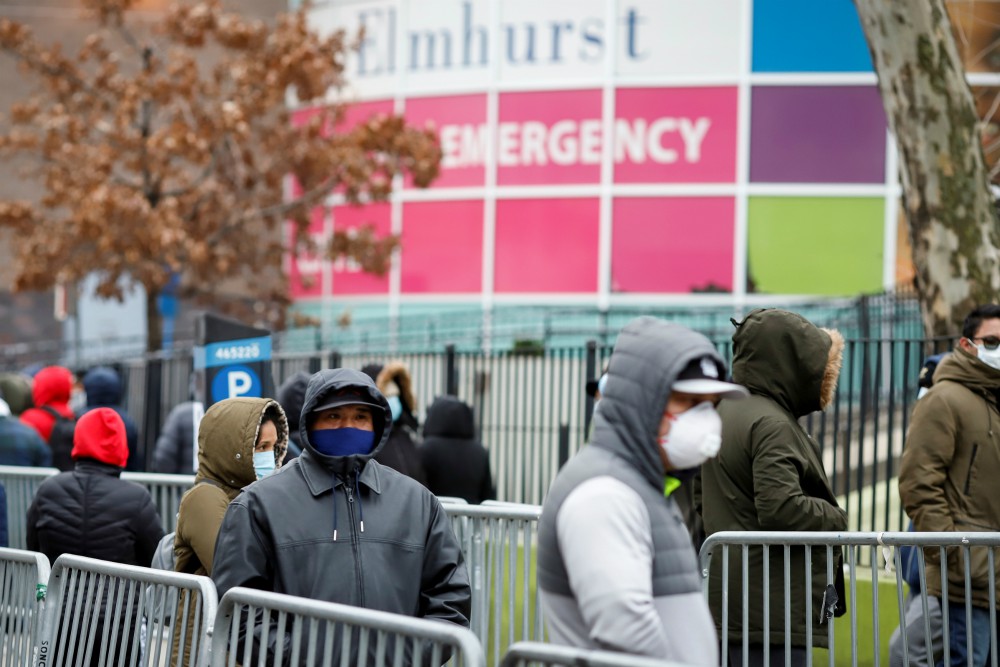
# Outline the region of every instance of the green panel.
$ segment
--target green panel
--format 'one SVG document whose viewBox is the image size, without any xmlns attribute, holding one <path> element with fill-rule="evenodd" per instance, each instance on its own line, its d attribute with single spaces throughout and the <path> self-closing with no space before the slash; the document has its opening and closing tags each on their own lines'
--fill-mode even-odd
<svg viewBox="0 0 1000 667">
<path fill-rule="evenodd" d="M 748 291 L 777 294 L 851 295 L 878 292 L 882 290 L 883 255 L 884 198 L 839 198 L 751 197 L 748 206 Z"/>
</svg>

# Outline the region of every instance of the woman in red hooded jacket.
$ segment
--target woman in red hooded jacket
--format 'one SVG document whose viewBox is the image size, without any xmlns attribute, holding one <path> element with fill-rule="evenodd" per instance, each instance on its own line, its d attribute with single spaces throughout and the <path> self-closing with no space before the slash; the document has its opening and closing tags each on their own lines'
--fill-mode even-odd
<svg viewBox="0 0 1000 667">
<path fill-rule="evenodd" d="M 42 369 L 35 375 L 32 388 L 32 396 L 34 407 L 26 410 L 21 414 L 21 421 L 32 427 L 37 431 L 44 441 L 48 442 L 56 417 L 44 408 L 49 408 L 67 419 L 75 419 L 74 413 L 69 406 L 73 383 L 73 375 L 67 368 L 60 366 L 49 366 Z"/>
</svg>

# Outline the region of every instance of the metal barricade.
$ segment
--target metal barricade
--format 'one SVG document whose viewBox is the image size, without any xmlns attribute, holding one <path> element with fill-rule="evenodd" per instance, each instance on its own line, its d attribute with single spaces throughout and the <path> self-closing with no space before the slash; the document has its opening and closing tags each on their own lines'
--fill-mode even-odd
<svg viewBox="0 0 1000 667">
<path fill-rule="evenodd" d="M 679 663 L 673 663 L 647 657 L 607 651 L 595 651 L 535 642 L 518 642 L 509 647 L 499 667 L 545 667 L 559 665 L 570 667 L 680 667 Z"/>
<path fill-rule="evenodd" d="M 26 515 L 37 490 L 43 481 L 49 477 L 56 475 L 59 471 L 54 468 L 36 468 L 16 466 L 0 466 L 0 482 L 4 486 L 7 497 L 8 537 L 8 545 L 15 549 L 25 549 L 27 545 L 26 540 Z"/>
<path fill-rule="evenodd" d="M 479 640 L 469 630 L 452 624 L 432 621 L 351 606 L 237 587 L 230 590 L 222 598 L 214 629 L 211 667 L 233 667 L 238 663 L 246 667 L 288 664 L 310 667 L 366 667 L 399 667 L 406 665 L 437 667 L 447 661 L 456 667 L 486 667 Z M 261 651 L 258 647 L 270 645 L 274 649 Z"/>
<path fill-rule="evenodd" d="M 48 559 L 42 554 L 14 549 L 0 548 L 0 666 L 5 667 L 23 666 L 31 663 L 37 645 L 42 616 L 45 608 L 46 591 L 50 570 Z"/>
<path fill-rule="evenodd" d="M 170 664 L 171 647 L 189 645 L 194 665 L 208 664 L 211 634 L 217 609 L 217 595 L 211 580 L 206 577 L 120 564 L 72 555 L 62 555 L 53 564 L 49 582 L 47 607 L 40 636 L 37 665 L 48 667 L 78 666 L 91 664 L 156 666 Z M 172 615 L 176 622 L 167 621 Z"/>
<path fill-rule="evenodd" d="M 846 655 L 835 656 L 837 650 L 850 653 L 850 664 L 857 665 L 859 655 L 869 648 L 874 654 L 874 665 L 879 666 L 885 639 L 893 632 L 890 649 L 905 666 L 919 651 L 924 662 L 950 664 L 949 614 L 962 613 L 968 631 L 958 639 L 971 655 L 973 644 L 972 620 L 976 592 L 985 597 L 974 608 L 988 607 L 992 667 L 997 667 L 997 562 L 994 551 L 1000 546 L 1000 533 L 906 533 L 763 532 L 720 532 L 707 537 L 700 554 L 705 593 L 722 636 L 722 664 L 729 664 L 729 648 L 742 652 L 744 665 L 748 664 L 748 649 L 759 650 L 767 665 L 773 651 L 790 661 L 794 649 L 825 645 L 829 646 L 829 665 L 847 664 Z M 899 547 L 913 547 L 920 590 L 907 592 Z M 928 580 L 925 569 L 928 561 L 947 564 L 940 571 L 940 580 Z M 837 599 L 846 597 L 845 621 L 834 622 Z M 838 642 L 835 626 L 848 624 L 849 641 Z M 886 607 L 879 603 L 880 581 L 891 599 Z M 928 585 L 941 588 L 941 598 L 928 594 Z M 806 665 L 812 665 L 812 649 L 805 649 Z M 956 572 L 960 573 L 963 585 L 955 584 Z M 843 567 L 836 567 L 842 550 Z M 804 633 L 794 628 L 802 622 Z M 935 621 L 935 606 L 941 610 Z M 949 594 L 954 602 L 949 609 Z"/>
<path fill-rule="evenodd" d="M 165 534 L 176 530 L 177 516 L 181 499 L 185 492 L 191 488 L 195 479 L 195 475 L 181 475 L 157 473 L 123 472 L 120 478 L 135 482 L 147 488 L 157 509 Z"/>
<path fill-rule="evenodd" d="M 39 468 L 12 466 L 0 466 L 0 481 L 6 490 L 8 507 L 8 543 L 11 548 L 23 549 L 27 547 L 26 536 L 26 515 L 37 490 L 44 480 L 59 473 L 56 468 Z M 194 475 L 177 475 L 153 473 L 123 472 L 120 478 L 138 483 L 148 489 L 159 514 L 165 532 L 173 532 L 176 527 L 176 519 L 181 497 L 194 484 Z"/>
<path fill-rule="evenodd" d="M 537 527 L 541 506 L 504 503 L 490 506 L 444 504 L 464 554 L 472 586 L 471 628 L 482 643 L 492 665 L 498 665 L 505 650 L 517 641 L 544 641 L 544 631 L 539 592 L 536 585 L 535 556 Z"/>
</svg>

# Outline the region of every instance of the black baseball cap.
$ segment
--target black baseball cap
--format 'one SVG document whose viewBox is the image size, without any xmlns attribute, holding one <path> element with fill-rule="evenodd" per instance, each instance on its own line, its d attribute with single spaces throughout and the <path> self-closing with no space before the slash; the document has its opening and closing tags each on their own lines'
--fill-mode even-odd
<svg viewBox="0 0 1000 667">
<path fill-rule="evenodd" d="M 383 406 L 375 401 L 368 393 L 358 388 L 353 387 L 349 387 L 331 392 L 317 401 L 317 406 L 312 409 L 313 413 L 347 405 L 362 405 L 384 411 Z"/>
<path fill-rule="evenodd" d="M 744 398 L 750 395 L 748 390 L 743 386 L 721 380 L 724 375 L 724 369 L 716 360 L 708 356 L 704 356 L 693 360 L 683 369 L 674 382 L 671 389 L 675 391 L 693 394 L 717 394 L 724 398 Z"/>
</svg>

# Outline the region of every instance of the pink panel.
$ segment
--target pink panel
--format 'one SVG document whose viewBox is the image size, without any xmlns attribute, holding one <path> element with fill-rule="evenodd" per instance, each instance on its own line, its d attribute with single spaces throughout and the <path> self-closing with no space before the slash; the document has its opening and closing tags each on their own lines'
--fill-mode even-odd
<svg viewBox="0 0 1000 667">
<path fill-rule="evenodd" d="M 506 93 L 499 95 L 499 124 L 497 137 L 498 183 L 502 185 L 535 184 L 575 184 L 599 182 L 601 157 L 601 90 L 582 90 L 576 91 Z"/>
<path fill-rule="evenodd" d="M 598 241 L 599 199 L 553 199 L 549 200 L 502 200 L 497 202 L 495 280 L 495 292 L 536 293 L 567 292 L 596 292 L 598 285 Z"/>
<path fill-rule="evenodd" d="M 297 256 L 291 256 L 289 264 L 289 286 L 290 294 L 293 299 L 312 298 L 321 296 L 323 292 L 322 280 L 323 276 L 323 267 L 326 263 L 319 253 L 304 253 Z M 317 207 L 312 211 L 309 233 L 317 243 L 321 245 L 323 240 L 324 220 L 324 208 Z M 286 231 L 290 248 L 294 228 L 292 223 L 287 223 Z"/>
<path fill-rule="evenodd" d="M 732 290 L 735 205 L 733 198 L 626 198 L 616 199 L 613 205 L 612 292 L 687 293 L 715 288 L 727 291 Z"/>
<path fill-rule="evenodd" d="M 479 200 L 467 201 L 412 203 L 404 205 L 401 270 L 401 291 L 406 293 L 475 293 L 482 289 L 483 202 Z"/>
<path fill-rule="evenodd" d="M 340 258 L 333 263 L 333 279 L 332 294 L 337 295 L 386 294 L 389 290 L 389 275 L 379 276 L 363 272 L 355 261 L 344 258 Z M 350 230 L 371 224 L 379 237 L 388 236 L 391 232 L 391 206 L 387 203 L 378 203 L 365 206 L 337 206 L 333 208 L 334 231 Z"/>
<path fill-rule="evenodd" d="M 406 117 L 408 122 L 416 126 L 430 124 L 438 131 L 443 153 L 440 175 L 432 187 L 457 187 L 482 186 L 484 182 L 484 170 L 486 135 L 486 96 L 481 94 L 471 95 L 410 99 L 406 101 Z"/>
<path fill-rule="evenodd" d="M 733 87 L 708 87 L 710 88 L 618 89 L 616 99 L 615 144 L 615 181 L 624 183 L 699 182 L 734 182 L 736 173 L 737 131 L 737 89 Z"/>
</svg>

